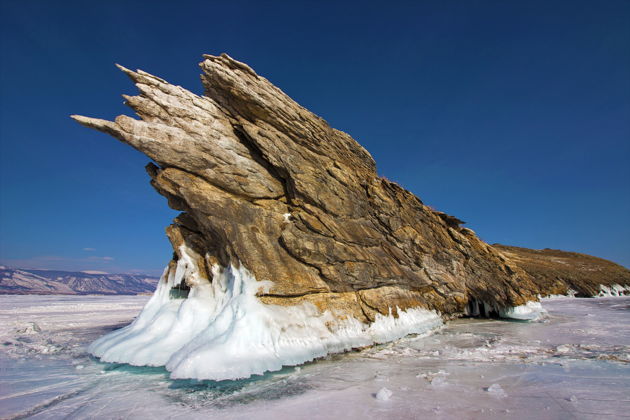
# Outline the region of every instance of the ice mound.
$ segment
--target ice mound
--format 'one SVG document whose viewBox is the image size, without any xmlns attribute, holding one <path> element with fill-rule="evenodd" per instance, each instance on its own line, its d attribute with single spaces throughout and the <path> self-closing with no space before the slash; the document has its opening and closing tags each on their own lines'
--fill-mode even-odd
<svg viewBox="0 0 630 420">
<path fill-rule="evenodd" d="M 380 401 L 386 401 L 390 400 L 391 396 L 394 395 L 392 391 L 385 387 L 383 387 L 375 394 L 375 398 Z"/>
<path fill-rule="evenodd" d="M 28 322 L 26 325 L 21 328 L 17 328 L 16 332 L 20 334 L 34 334 L 41 333 L 41 329 L 37 323 L 33 322 Z"/>
<path fill-rule="evenodd" d="M 471 299 L 468 304 L 465 310 L 465 314 L 469 316 L 479 316 L 488 317 L 497 316 L 504 318 L 528 321 L 534 321 L 543 318 L 547 312 L 542 306 L 540 302 L 530 301 L 523 305 L 512 307 L 504 307 L 502 308 L 494 304 L 473 299 Z"/>
<path fill-rule="evenodd" d="M 350 317 L 340 318 L 328 311 L 321 313 L 314 305 L 307 303 L 296 306 L 264 305 L 258 299 L 255 294 L 272 286 L 270 281 L 258 281 L 244 268 L 213 266 L 213 282 L 200 277 L 194 261 L 184 246 L 175 272 L 165 270 L 155 293 L 132 324 L 98 339 L 89 347 L 89 351 L 103 361 L 153 366 L 165 366 L 173 378 L 187 378 L 219 380 L 244 378 L 280 369 L 284 366 L 301 364 L 326 355 L 378 343 L 388 342 L 413 333 L 426 333 L 442 325 L 442 320 L 436 312 L 417 308 L 398 310 L 398 317 L 377 315 L 375 321 L 370 326 Z M 191 287 L 187 298 L 177 298 L 169 292 L 185 278 Z"/>
<path fill-rule="evenodd" d="M 524 305 L 513 307 L 508 308 L 500 310 L 500 316 L 503 318 L 507 318 L 511 319 L 531 321 L 538 320 L 544 317 L 548 313 L 542 306 L 540 302 L 529 301 Z"/>
<path fill-rule="evenodd" d="M 507 396 L 506 392 L 503 389 L 499 384 L 495 383 L 486 388 L 485 387 L 485 391 L 496 397 L 501 398 L 503 398 Z"/>
</svg>

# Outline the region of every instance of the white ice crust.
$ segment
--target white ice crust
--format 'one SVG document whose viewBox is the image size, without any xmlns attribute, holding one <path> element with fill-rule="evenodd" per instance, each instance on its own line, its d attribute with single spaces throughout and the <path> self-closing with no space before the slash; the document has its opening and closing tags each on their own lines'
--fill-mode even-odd
<svg viewBox="0 0 630 420">
<path fill-rule="evenodd" d="M 171 377 L 219 380 L 243 378 L 279 370 L 284 366 L 298 365 L 326 355 L 378 343 L 395 340 L 409 334 L 425 334 L 441 326 L 443 321 L 436 312 L 418 308 L 397 311 L 399 317 L 376 315 L 375 321 L 368 325 L 350 317 L 342 319 L 327 311 L 322 313 L 314 305 L 307 303 L 295 306 L 265 305 L 256 298 L 257 291 L 268 289 L 272 283 L 267 281 L 258 281 L 243 267 L 213 267 L 213 282 L 201 278 L 188 250 L 183 245 L 180 249 L 181 256 L 174 274 L 165 271 L 154 294 L 133 323 L 96 340 L 88 349 L 91 353 L 106 362 L 128 363 L 133 365 L 164 366 L 171 372 Z M 187 298 L 177 298 L 170 295 L 172 287 L 179 284 L 186 277 L 191 288 Z"/>
<path fill-rule="evenodd" d="M 540 302 L 534 301 L 530 301 L 523 305 L 512 307 L 505 307 L 501 308 L 496 305 L 485 302 L 481 302 L 473 299 L 467 306 L 464 313 L 469 316 L 482 316 L 489 317 L 494 313 L 498 313 L 499 317 L 503 318 L 527 321 L 536 321 L 542 319 L 548 312 L 541 306 Z"/>
<path fill-rule="evenodd" d="M 533 321 L 538 320 L 544 317 L 548 313 L 542 306 L 540 302 L 530 301 L 523 305 L 514 307 L 510 307 L 499 311 L 500 317 L 505 318 L 528 321 Z"/>
<path fill-rule="evenodd" d="M 630 286 L 623 286 L 618 284 L 614 284 L 609 287 L 604 285 L 600 285 L 600 291 L 596 297 L 616 297 L 630 295 Z"/>
</svg>

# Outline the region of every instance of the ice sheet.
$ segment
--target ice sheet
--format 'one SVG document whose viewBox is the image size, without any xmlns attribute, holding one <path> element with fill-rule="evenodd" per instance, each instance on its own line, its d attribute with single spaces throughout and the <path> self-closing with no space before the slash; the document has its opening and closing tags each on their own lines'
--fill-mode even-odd
<svg viewBox="0 0 630 420">
<path fill-rule="evenodd" d="M 3 346 L 0 352 L 0 418 L 25 417 L 40 419 L 77 418 L 267 419 L 290 418 L 302 419 L 465 418 L 494 419 L 623 418 L 630 410 L 630 297 L 543 300 L 542 304 L 549 314 L 542 322 L 529 323 L 494 320 L 464 319 L 452 322 L 435 334 L 424 337 L 410 337 L 359 351 L 330 356 L 297 368 L 288 368 L 253 379 L 233 381 L 170 380 L 165 369 L 102 363 L 88 356 L 86 346 L 96 337 L 132 320 L 146 302 L 147 297 L 23 296 L 0 296 L 0 322 Z M 375 398 L 384 387 L 392 392 L 388 400 Z M 42 331 L 27 327 L 34 321 Z"/>
</svg>

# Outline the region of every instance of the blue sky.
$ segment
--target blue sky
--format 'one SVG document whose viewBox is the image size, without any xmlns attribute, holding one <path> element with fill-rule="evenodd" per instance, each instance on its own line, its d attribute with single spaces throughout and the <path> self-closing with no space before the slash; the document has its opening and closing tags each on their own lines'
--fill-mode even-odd
<svg viewBox="0 0 630 420">
<path fill-rule="evenodd" d="M 117 1 L 97 2 L 1 0 L 0 5 L 0 263 L 21 267 L 159 273 L 172 254 L 163 230 L 175 214 L 150 186 L 143 168 L 149 158 L 107 136 L 79 126 L 67 116 L 74 113 L 110 119 L 128 111 L 119 94 L 136 92 L 134 86 L 112 64 L 140 68 L 201 94 L 198 64 L 203 53 L 226 53 L 246 63 L 335 127 L 351 134 L 373 154 L 381 174 L 417 194 L 427 204 L 461 218 L 486 241 L 536 248 L 554 248 L 594 254 L 630 267 L 630 1 L 424 1 L 410 2 L 192 1 L 162 2 Z"/>
</svg>

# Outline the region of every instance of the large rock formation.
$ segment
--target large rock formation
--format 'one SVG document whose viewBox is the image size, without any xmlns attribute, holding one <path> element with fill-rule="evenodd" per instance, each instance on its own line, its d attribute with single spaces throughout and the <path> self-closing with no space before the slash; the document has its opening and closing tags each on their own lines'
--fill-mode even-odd
<svg viewBox="0 0 630 420">
<path fill-rule="evenodd" d="M 221 282 L 223 290 L 236 283 L 225 278 L 225 271 L 250 275 L 266 287 L 256 288 L 257 301 L 265 305 L 292 307 L 311 303 L 321 313 L 334 314 L 333 319 L 352 319 L 367 325 L 384 316 L 395 316 L 415 308 L 438 312 L 445 317 L 462 315 L 471 301 L 498 309 L 522 305 L 535 299 L 540 290 L 529 275 L 498 251 L 481 240 L 455 217 L 431 209 L 409 191 L 377 175 L 375 163 L 369 153 L 347 134 L 330 127 L 324 120 L 305 109 L 249 67 L 225 55 L 208 56 L 200 63 L 205 96 L 199 96 L 143 71 L 133 71 L 120 67 L 139 88 L 139 96 L 123 96 L 141 119 L 121 115 L 113 121 L 77 116 L 72 117 L 82 124 L 109 134 L 147 155 L 153 162 L 146 167 L 156 190 L 168 199 L 169 206 L 182 212 L 166 230 L 175 253 L 162 282 L 184 294 Z M 242 372 L 215 374 L 186 371 L 177 375 L 219 378 L 248 376 Z M 148 363 L 144 358 L 110 356 L 110 360 Z M 149 362 L 174 366 L 175 355 L 167 361 Z"/>
</svg>

